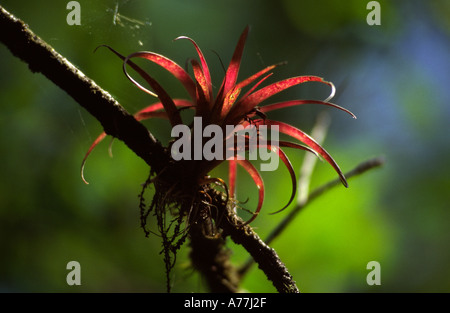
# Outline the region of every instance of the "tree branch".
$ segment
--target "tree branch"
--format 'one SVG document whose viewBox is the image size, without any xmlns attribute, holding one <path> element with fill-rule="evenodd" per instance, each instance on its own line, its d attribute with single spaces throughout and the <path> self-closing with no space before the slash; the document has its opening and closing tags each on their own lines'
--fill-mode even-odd
<svg viewBox="0 0 450 313">
<path fill-rule="evenodd" d="M 323 194 L 327 191 L 341 184 L 340 179 L 336 179 L 326 184 L 319 187 L 311 192 L 306 202 L 298 204 L 282 222 L 270 233 L 265 242 L 268 244 L 271 243 L 276 236 L 287 227 L 287 226 L 302 209 L 308 204 Z M 362 174 L 369 170 L 379 167 L 384 164 L 384 159 L 379 157 L 362 162 L 358 165 L 352 170 L 346 173 L 345 176 L 348 180 L 349 179 Z"/>
<path fill-rule="evenodd" d="M 244 221 L 236 215 L 233 207 L 223 201 L 223 195 L 214 190 L 210 190 L 209 194 L 214 201 L 218 206 L 219 211 L 225 214 L 225 218 L 221 218 L 217 221 L 219 225 L 223 230 L 222 235 L 225 239 L 228 235 L 236 244 L 242 245 L 252 257 L 266 276 L 273 284 L 279 293 L 300 293 L 292 276 L 285 265 L 281 260 L 275 250 L 268 246 L 249 225 L 244 225 Z"/>
<path fill-rule="evenodd" d="M 341 184 L 340 179 L 336 179 L 325 184 L 311 192 L 307 198 L 303 201 L 298 203 L 291 211 L 272 231 L 265 240 L 265 244 L 270 244 L 294 219 L 298 214 L 301 211 L 310 203 L 315 199 L 331 189 Z M 345 178 L 349 179 L 362 174 L 372 169 L 380 167 L 384 164 L 384 158 L 378 157 L 362 162 L 352 170 L 346 173 L 345 174 Z M 242 278 L 250 268 L 254 261 L 255 260 L 249 260 L 239 269 L 239 273 Z"/>
</svg>

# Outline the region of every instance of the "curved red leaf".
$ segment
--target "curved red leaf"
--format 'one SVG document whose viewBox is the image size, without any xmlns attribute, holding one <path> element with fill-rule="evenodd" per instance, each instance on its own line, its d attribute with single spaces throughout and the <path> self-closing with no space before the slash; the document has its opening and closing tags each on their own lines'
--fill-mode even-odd
<svg viewBox="0 0 450 313">
<path fill-rule="evenodd" d="M 213 114 L 220 115 L 222 111 L 222 107 L 224 98 L 235 86 L 237 79 L 241 61 L 245 44 L 249 31 L 249 25 L 244 30 L 240 37 L 229 65 L 226 72 L 224 79 L 218 93 L 214 106 L 214 110 Z"/>
<path fill-rule="evenodd" d="M 292 202 L 294 200 L 297 188 L 297 182 L 295 172 L 289 159 L 282 149 L 278 147 L 274 146 L 271 146 L 271 150 L 275 149 L 283 163 L 284 163 L 289 172 L 291 178 L 292 188 L 291 195 L 289 200 L 287 204 L 282 208 L 274 212 L 270 213 L 271 214 L 279 213 L 280 212 L 287 208 Z"/>
<path fill-rule="evenodd" d="M 265 144 L 258 143 L 258 147 L 265 147 L 272 151 L 277 153 L 279 157 L 282 161 L 288 170 L 291 178 L 292 188 L 291 195 L 288 202 L 285 206 L 278 210 L 274 212 L 270 213 L 271 214 L 275 214 L 280 212 L 287 208 L 292 202 L 294 200 L 297 188 L 297 182 L 296 178 L 295 171 L 288 157 L 285 153 L 280 147 L 280 145 L 273 145 L 269 142 Z M 304 148 L 303 146 L 300 147 Z"/>
<path fill-rule="evenodd" d="M 162 67 L 173 75 L 177 79 L 181 82 L 192 99 L 195 100 L 196 94 L 196 90 L 194 82 L 187 72 L 180 66 L 175 62 L 168 58 L 162 55 L 152 52 L 144 52 L 146 51 L 134 53 L 140 57 L 148 60 Z M 133 62 L 128 60 L 127 64 L 129 65 L 140 74 L 145 73 L 142 69 Z M 104 45 L 123 60 L 127 59 L 112 48 Z"/>
<path fill-rule="evenodd" d="M 224 118 L 227 114 L 239 96 L 241 89 L 239 88 L 234 88 L 229 91 L 229 92 L 224 98 L 222 106 L 222 110 L 218 120 L 212 120 L 212 123 L 217 122 L 225 124 Z"/>
<path fill-rule="evenodd" d="M 268 72 L 269 71 L 282 64 L 286 64 L 285 63 L 284 61 L 283 63 L 275 64 L 267 67 L 251 76 L 237 84 L 236 87 L 241 88 L 241 89 L 245 87 L 250 84 L 261 76 Z"/>
<path fill-rule="evenodd" d="M 204 116 L 208 114 L 209 108 L 210 99 L 208 83 L 199 63 L 194 59 L 192 59 L 191 62 L 193 69 L 197 85 L 197 105 L 196 116 Z"/>
<path fill-rule="evenodd" d="M 292 137 L 304 143 L 310 147 L 314 150 L 328 162 L 335 170 L 338 174 L 344 186 L 348 188 L 348 184 L 343 173 L 337 164 L 328 152 L 318 144 L 315 140 L 305 133 L 299 129 L 295 127 L 285 123 L 277 121 L 267 120 L 266 118 L 265 124 L 270 126 L 275 125 L 279 127 L 279 131 Z"/>
<path fill-rule="evenodd" d="M 245 98 L 241 99 L 236 104 L 231 110 L 229 114 L 229 121 L 233 121 L 235 119 L 240 117 L 250 111 L 258 105 L 263 101 L 272 96 L 280 92 L 296 85 L 302 84 L 302 83 L 314 81 L 319 82 L 326 84 L 330 86 L 334 89 L 334 85 L 331 83 L 323 80 L 323 78 L 315 76 L 301 76 L 290 78 L 271 84 L 256 91 Z"/>
<path fill-rule="evenodd" d="M 96 146 L 105 138 L 107 134 L 104 132 L 100 134 L 92 144 L 85 155 L 82 161 L 81 170 L 81 177 L 83 181 L 85 184 L 89 184 L 86 180 L 84 176 L 84 168 L 87 158 L 95 147 Z"/>
<path fill-rule="evenodd" d="M 247 160 L 236 160 L 236 162 L 240 165 L 249 173 L 256 185 L 259 191 L 259 196 L 257 208 L 253 214 L 253 215 L 248 221 L 243 224 L 246 225 L 250 223 L 256 218 L 260 211 L 261 210 L 264 199 L 264 185 L 263 180 L 260 174 L 257 170 L 252 164 L 252 163 Z"/>
<path fill-rule="evenodd" d="M 166 111 L 172 126 L 175 126 L 182 123 L 181 116 L 174 103 L 172 99 L 156 80 L 155 80 L 149 75 L 144 71 L 142 70 L 138 72 L 146 81 L 156 93 L 161 101 Z M 148 89 L 144 87 L 138 82 L 128 74 L 126 67 L 129 60 L 134 57 L 144 58 L 149 53 L 143 52 L 136 52 L 126 57 L 124 61 L 123 68 L 124 72 L 128 79 L 136 85 L 140 89 L 147 93 L 151 93 Z"/>
<path fill-rule="evenodd" d="M 234 159 L 230 159 L 229 162 L 229 179 L 228 177 L 229 185 L 230 198 L 235 198 L 236 180 L 237 168 L 237 164 L 235 160 Z"/>
<path fill-rule="evenodd" d="M 345 112 L 349 114 L 354 118 L 356 119 L 356 116 L 350 111 L 340 106 L 333 103 L 317 100 L 293 100 L 289 101 L 286 101 L 268 105 L 260 107 L 259 110 L 260 112 L 264 113 L 275 110 L 298 105 L 309 104 L 318 104 L 327 105 L 336 108 Z"/>
<path fill-rule="evenodd" d="M 201 50 L 194 40 L 186 36 L 181 36 L 174 39 L 177 40 L 182 39 L 186 39 L 190 41 L 194 46 L 199 56 L 201 64 L 202 71 L 205 81 L 205 85 L 201 87 L 204 89 L 205 94 L 205 98 L 206 98 L 208 102 L 210 102 L 212 97 L 212 85 L 211 78 L 208 65 L 207 64 L 206 60 Z"/>
<path fill-rule="evenodd" d="M 231 90 L 229 94 L 231 94 L 225 97 L 220 117 L 220 121 L 221 121 L 223 125 L 226 125 L 227 123 L 234 124 L 238 121 L 228 121 L 228 114 L 240 93 L 241 89 L 236 86 L 235 88 Z M 245 98 L 250 94 L 265 80 L 273 74 L 271 73 L 270 73 L 264 77 L 257 82 L 254 86 L 243 95 L 241 99 Z M 233 97 L 230 100 L 229 97 Z"/>
<path fill-rule="evenodd" d="M 121 54 L 117 51 L 111 47 L 107 45 L 99 45 L 94 51 L 94 52 L 100 47 L 106 47 L 124 61 L 127 58 Z M 137 72 L 141 75 L 145 74 L 145 72 L 138 66 L 133 62 L 132 61 L 128 61 L 128 65 L 129 65 Z M 157 94 L 156 94 L 151 91 L 147 90 L 146 92 L 155 97 L 158 97 Z"/>
<path fill-rule="evenodd" d="M 223 94 L 227 94 L 235 85 L 237 80 L 242 57 L 245 44 L 249 31 L 249 25 L 244 30 L 239 39 L 238 43 L 236 47 L 230 63 L 227 69 L 223 83 Z"/>
<path fill-rule="evenodd" d="M 138 121 L 155 117 L 166 118 L 168 118 L 167 113 L 164 111 L 160 112 L 156 112 L 156 111 L 164 109 L 164 107 L 162 103 L 161 102 L 157 102 L 141 110 L 134 114 L 134 116 Z M 174 102 L 176 107 L 194 107 L 194 105 L 191 101 L 183 99 L 173 99 L 173 103 Z"/>
<path fill-rule="evenodd" d="M 162 110 L 164 108 L 162 102 L 157 102 L 137 112 L 134 116 L 138 121 L 155 117 L 168 118 L 167 113 L 163 111 L 158 112 L 158 110 Z M 89 184 L 84 177 L 84 168 L 88 157 L 94 148 L 108 135 L 104 132 L 102 132 L 91 145 L 84 157 L 82 161 L 81 170 L 81 177 L 83 181 L 87 184 Z M 174 99 L 174 102 L 177 107 L 188 107 L 193 106 L 192 102 L 182 99 Z"/>
<path fill-rule="evenodd" d="M 279 141 L 279 146 L 282 147 L 287 147 L 291 148 L 304 150 L 312 153 L 319 157 L 319 155 L 316 151 L 311 148 L 307 146 L 296 143 L 285 141 Z"/>
</svg>

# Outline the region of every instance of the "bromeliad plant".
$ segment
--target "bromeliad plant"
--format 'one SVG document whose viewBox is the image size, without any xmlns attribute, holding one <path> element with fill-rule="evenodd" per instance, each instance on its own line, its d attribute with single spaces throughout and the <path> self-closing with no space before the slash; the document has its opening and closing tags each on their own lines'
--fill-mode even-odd
<svg viewBox="0 0 450 313">
<path fill-rule="evenodd" d="M 333 84 L 318 76 L 298 76 L 279 81 L 260 88 L 262 84 L 279 64 L 270 66 L 239 82 L 237 80 L 245 43 L 249 30 L 248 26 L 241 35 L 220 87 L 214 95 L 210 72 L 202 51 L 193 39 L 183 36 L 176 38 L 176 40 L 186 39 L 192 43 L 200 60 L 190 59 L 194 77 L 190 76 L 187 71 L 169 58 L 153 52 L 135 52 L 125 57 L 110 47 L 106 46 L 123 60 L 123 69 L 129 80 L 146 93 L 158 97 L 159 101 L 146 107 L 135 114 L 137 121 L 156 117 L 168 119 L 173 127 L 184 123 L 180 111 L 184 109 L 193 109 L 196 117 L 201 117 L 203 126 L 218 125 L 225 131 L 226 125 L 239 126 L 254 125 L 258 131 L 262 126 L 277 126 L 280 132 L 298 140 L 298 142 L 280 141 L 276 145 L 269 141 L 261 145 L 277 154 L 289 171 L 292 182 L 292 191 L 288 203 L 276 212 L 283 210 L 293 201 L 296 190 L 296 181 L 295 172 L 283 148 L 290 148 L 307 150 L 323 158 L 333 167 L 346 187 L 347 183 L 342 171 L 327 151 L 305 132 L 289 124 L 269 119 L 267 115 L 274 110 L 310 103 L 331 106 L 346 112 L 355 118 L 352 112 L 328 101 L 334 96 L 335 88 Z M 175 253 L 185 240 L 192 225 L 202 223 L 205 236 L 220 236 L 220 221 L 224 214 L 213 205 L 210 190 L 212 185 L 222 186 L 225 190 L 223 197 L 226 204 L 233 208 L 239 205 L 235 198 L 237 164 L 243 167 L 254 181 L 259 191 L 259 197 L 257 207 L 248 221 L 238 223 L 237 227 L 250 223 L 256 218 L 262 207 L 264 199 L 264 184 L 261 174 L 249 160 L 233 157 L 220 160 L 171 160 L 165 169 L 156 174 L 152 172 L 141 194 L 141 224 L 147 236 L 151 231 L 147 227 L 147 218 L 152 211 L 156 217 L 159 234 L 162 237 L 167 274 L 173 266 Z M 294 100 L 265 105 L 261 105 L 263 101 L 282 91 L 305 82 L 317 82 L 327 85 L 331 88 L 330 96 L 325 100 Z M 134 58 L 145 59 L 159 65 L 170 73 L 185 87 L 190 99 L 173 99 L 154 78 L 130 60 Z M 212 178 L 208 176 L 209 172 L 224 161 L 229 163 L 228 185 L 222 178 Z M 151 204 L 147 207 L 143 198 L 144 191 L 151 183 L 155 186 L 155 192 Z M 153 91 L 144 87 L 128 73 L 127 66 L 131 66 L 148 84 Z M 102 132 L 89 149 L 82 163 L 82 178 L 86 159 L 96 145 L 105 138 L 106 134 Z M 235 149 L 234 156 L 238 153 L 238 147 L 226 146 L 224 141 L 225 149 Z M 173 218 L 167 220 L 165 214 L 169 212 Z M 181 227 L 185 220 L 187 227 Z M 227 133 L 227 137 L 236 135 Z M 246 149 L 251 149 L 247 144 Z"/>
</svg>

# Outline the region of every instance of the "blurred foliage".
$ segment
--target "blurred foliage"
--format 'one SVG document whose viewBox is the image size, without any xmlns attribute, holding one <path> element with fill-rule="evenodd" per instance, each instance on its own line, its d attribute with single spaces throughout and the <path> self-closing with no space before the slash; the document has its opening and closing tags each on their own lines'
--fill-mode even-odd
<svg viewBox="0 0 450 313">
<path fill-rule="evenodd" d="M 320 75 L 338 86 L 338 103 L 353 111 L 359 118 L 355 121 L 338 111 L 330 111 L 333 121 L 325 146 L 346 172 L 372 156 L 384 155 L 387 162 L 384 167 L 351 180 L 349 189 L 337 188 L 311 203 L 273 244 L 303 292 L 450 292 L 450 241 L 448 193 L 450 185 L 448 120 L 450 116 L 448 84 L 450 80 L 449 1 L 381 1 L 381 26 L 366 25 L 367 1 L 281 1 L 125 0 L 81 1 L 81 27 L 66 24 L 67 1 L 32 1 L 2 0 L 1 5 L 29 24 L 34 31 L 104 88 L 112 93 L 127 110 L 134 112 L 154 100 L 134 87 L 123 75 L 120 61 L 106 50 L 93 51 L 98 45 L 108 44 L 124 54 L 142 50 L 151 50 L 165 55 L 182 64 L 196 53 L 188 43 L 171 41 L 180 34 L 190 36 L 200 44 L 208 59 L 216 87 L 223 74 L 218 55 L 227 65 L 240 32 L 249 23 L 252 27 L 245 52 L 240 78 L 270 64 L 288 60 L 288 65 L 278 68 L 271 81 L 303 74 Z M 39 74 L 33 74 L 4 47 L 0 45 L 0 104 L 0 174 L 0 291 L 51 292 L 165 292 L 160 239 L 154 236 L 147 238 L 139 227 L 138 195 L 149 171 L 145 164 L 116 139 L 113 145 L 113 159 L 107 155 L 108 140 L 95 149 L 87 163 L 85 173 L 90 185 L 84 185 L 79 176 L 81 160 L 93 139 L 101 132 L 100 124 L 63 92 Z M 290 181 L 284 168 L 264 175 L 268 192 L 262 213 L 253 224 L 263 239 L 287 213 L 268 215 L 287 200 Z M 178 258 L 173 280 L 175 292 L 207 292 L 203 281 L 190 267 L 186 244 Z M 274 113 L 275 117 L 309 131 L 321 107 L 306 106 Z M 252 292 L 275 292 L 274 288 L 255 266 L 242 283 L 243 289 Z M 273 99 L 324 98 L 324 90 L 311 84 L 288 91 Z M 256 190 L 245 173 L 241 173 L 237 194 L 251 209 L 256 200 Z M 81 263 L 82 286 L 66 285 L 66 264 L 72 259 Z M 173 96 L 185 96 L 183 89 L 168 75 L 155 67 L 149 67 Z M 336 177 L 334 171 L 320 161 L 312 178 L 312 189 Z M 366 285 L 367 263 L 373 259 L 381 264 L 381 286 Z M 154 120 L 145 123 L 162 142 L 169 140 L 170 128 L 166 121 Z M 238 265 L 248 258 L 246 251 L 230 242 L 233 262 Z M 295 167 L 300 167 L 304 154 L 288 152 Z M 226 167 L 220 167 L 214 173 L 226 178 Z"/>
</svg>

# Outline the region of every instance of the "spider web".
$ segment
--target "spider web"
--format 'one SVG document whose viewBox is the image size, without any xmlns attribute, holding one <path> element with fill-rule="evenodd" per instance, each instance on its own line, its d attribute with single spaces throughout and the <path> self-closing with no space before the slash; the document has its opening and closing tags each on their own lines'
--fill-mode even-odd
<svg viewBox="0 0 450 313">
<path fill-rule="evenodd" d="M 111 0 L 103 3 L 87 3 L 82 6 L 82 23 L 81 27 L 90 35 L 104 42 L 116 42 L 120 41 L 122 44 L 137 48 L 142 47 L 150 43 L 151 37 L 151 29 L 152 23 L 146 13 L 145 1 L 139 0 Z"/>
</svg>

